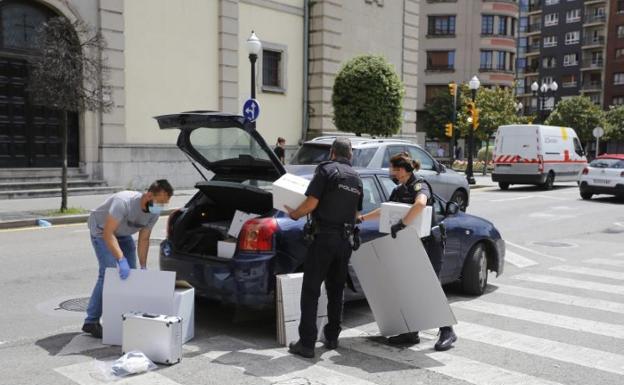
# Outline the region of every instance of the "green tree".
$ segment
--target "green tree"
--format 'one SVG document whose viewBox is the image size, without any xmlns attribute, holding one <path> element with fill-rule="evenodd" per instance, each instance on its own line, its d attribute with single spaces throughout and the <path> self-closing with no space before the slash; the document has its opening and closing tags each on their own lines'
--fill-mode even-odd
<svg viewBox="0 0 624 385">
<path fill-rule="evenodd" d="M 423 116 L 424 125 L 426 132 L 426 136 L 430 138 L 447 139 L 444 132 L 445 124 L 452 122 L 453 106 L 453 96 L 451 96 L 449 92 L 443 92 L 430 100 L 425 106 L 425 113 Z"/>
<path fill-rule="evenodd" d="M 332 102 L 334 109 L 334 123 L 339 131 L 352 132 L 357 135 L 366 134 L 378 136 L 389 136 L 398 133 L 403 121 L 403 105 L 404 87 L 392 65 L 384 57 L 373 55 L 361 55 L 347 62 L 338 73 L 333 88 Z"/>
<path fill-rule="evenodd" d="M 606 120 L 605 137 L 609 140 L 624 141 L 624 104 L 619 106 L 611 106 L 606 115 Z"/>
<path fill-rule="evenodd" d="M 35 102 L 58 111 L 61 120 L 62 136 L 62 185 L 61 212 L 67 211 L 67 168 L 68 112 L 81 112 L 85 110 L 98 110 L 107 111 L 113 102 L 104 98 L 105 94 L 110 95 L 110 87 L 105 85 L 106 75 L 101 55 L 105 42 L 102 36 L 87 25 L 79 21 L 73 23 L 63 17 L 57 17 L 49 20 L 38 30 L 38 40 L 41 50 L 40 54 L 34 58 L 29 88 Z"/>
<path fill-rule="evenodd" d="M 595 127 L 600 126 L 604 126 L 605 120 L 603 111 L 600 107 L 593 103 L 590 98 L 583 96 L 577 96 L 560 101 L 545 122 L 545 124 L 549 125 L 570 127 L 574 129 L 582 142 L 587 146 L 593 139 L 592 132 Z"/>
</svg>

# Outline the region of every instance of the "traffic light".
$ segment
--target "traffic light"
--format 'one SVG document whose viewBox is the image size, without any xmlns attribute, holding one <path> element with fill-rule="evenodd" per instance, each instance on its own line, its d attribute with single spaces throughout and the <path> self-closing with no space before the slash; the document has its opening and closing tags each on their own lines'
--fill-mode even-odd
<svg viewBox="0 0 624 385">
<path fill-rule="evenodd" d="M 457 91 L 457 84 L 454 82 L 452 82 L 448 84 L 449 90 L 451 96 L 455 96 Z"/>
<path fill-rule="evenodd" d="M 468 116 L 470 117 L 473 130 L 477 129 L 479 125 L 479 109 L 477 109 L 475 103 L 473 102 L 468 102 L 467 108 Z"/>
<path fill-rule="evenodd" d="M 445 124 L 445 136 L 452 138 L 453 136 L 453 123 L 449 123 Z"/>
</svg>

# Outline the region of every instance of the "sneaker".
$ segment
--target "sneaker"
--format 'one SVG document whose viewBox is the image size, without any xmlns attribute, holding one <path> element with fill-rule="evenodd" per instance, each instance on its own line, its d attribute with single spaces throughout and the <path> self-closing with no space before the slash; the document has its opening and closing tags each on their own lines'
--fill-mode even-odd
<svg viewBox="0 0 624 385">
<path fill-rule="evenodd" d="M 290 343 L 289 348 L 289 353 L 301 356 L 305 358 L 314 358 L 315 355 L 314 348 L 305 347 L 300 340 L 296 343 Z"/>
<path fill-rule="evenodd" d="M 450 349 L 453 345 L 453 343 L 457 341 L 457 337 L 452 328 L 453 327 L 441 327 L 440 330 L 440 335 L 438 340 L 434 347 L 436 351 L 445 351 Z"/>
<path fill-rule="evenodd" d="M 411 333 L 406 333 L 391 337 L 387 339 L 387 342 L 392 345 L 414 345 L 420 343 L 419 332 L 413 332 Z"/>
<path fill-rule="evenodd" d="M 84 323 L 82 327 L 82 331 L 89 334 L 96 338 L 102 338 L 102 327 L 100 323 Z"/>
</svg>

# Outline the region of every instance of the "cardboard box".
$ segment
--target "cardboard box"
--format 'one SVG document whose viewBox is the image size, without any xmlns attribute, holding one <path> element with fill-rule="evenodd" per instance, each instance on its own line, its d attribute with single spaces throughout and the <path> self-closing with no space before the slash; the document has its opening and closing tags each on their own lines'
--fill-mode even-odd
<svg viewBox="0 0 624 385">
<path fill-rule="evenodd" d="M 231 258 L 234 256 L 236 249 L 237 245 L 236 241 L 218 241 L 217 244 L 217 256 L 223 258 Z"/>
<path fill-rule="evenodd" d="M 273 208 L 281 211 L 285 211 L 285 204 L 295 210 L 306 198 L 305 193 L 310 181 L 304 178 L 291 174 L 285 174 L 272 184 Z"/>
<path fill-rule="evenodd" d="M 381 204 L 381 215 L 379 223 L 379 232 L 384 233 L 391 233 L 391 226 L 395 224 L 404 217 L 412 206 L 413 205 L 391 202 L 386 202 Z M 420 238 L 430 236 L 431 226 L 432 206 L 426 206 L 424 210 L 415 219 L 409 227 L 414 228 Z"/>
<path fill-rule="evenodd" d="M 106 268 L 103 292 L 103 313 L 102 317 L 103 333 L 102 343 L 109 345 L 122 345 L 122 315 L 131 312 L 140 312 L 183 317 L 183 343 L 194 337 L 194 299 L 195 289 L 186 287 L 176 289 L 175 272 L 165 271 L 132 269 L 129 277 L 122 281 L 116 268 Z"/>
<path fill-rule="evenodd" d="M 389 336 L 453 325 L 457 323 L 422 243 L 414 228 L 409 227 L 399 233 L 396 239 L 386 236 L 364 244 L 353 254 L 351 261 L 382 335 Z"/>
<path fill-rule="evenodd" d="M 251 219 L 258 217 L 260 215 L 247 213 L 237 210 L 235 214 L 227 234 L 235 238 L 238 238 L 239 234 L 244 223 Z"/>
</svg>

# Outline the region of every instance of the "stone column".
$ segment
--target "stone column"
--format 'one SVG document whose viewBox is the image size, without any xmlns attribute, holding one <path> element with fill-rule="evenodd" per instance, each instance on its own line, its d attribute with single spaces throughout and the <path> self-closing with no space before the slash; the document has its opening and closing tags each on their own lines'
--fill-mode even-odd
<svg viewBox="0 0 624 385">
<path fill-rule="evenodd" d="M 238 58 L 239 36 L 238 32 L 239 6 L 239 0 L 219 0 L 219 107 L 220 111 L 235 114 L 240 114 L 238 103 Z"/>
</svg>

